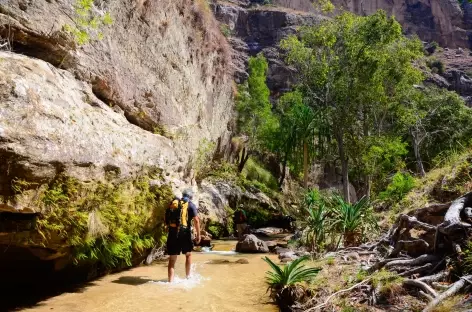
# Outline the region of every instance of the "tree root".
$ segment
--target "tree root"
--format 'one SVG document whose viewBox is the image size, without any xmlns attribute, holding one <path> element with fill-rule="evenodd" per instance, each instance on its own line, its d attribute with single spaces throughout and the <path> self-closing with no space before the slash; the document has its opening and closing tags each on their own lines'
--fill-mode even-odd
<svg viewBox="0 0 472 312">
<path fill-rule="evenodd" d="M 438 295 L 436 291 L 428 285 L 426 283 L 416 280 L 408 279 L 404 281 L 403 280 L 403 285 L 409 286 L 413 286 L 419 288 L 425 292 L 427 294 L 428 294 L 434 298 L 436 298 Z"/>
<path fill-rule="evenodd" d="M 431 284 L 433 288 L 438 289 L 436 290 L 442 291 L 447 290 L 450 286 L 451 285 L 447 285 L 441 284 L 437 282 L 432 282 Z"/>
<path fill-rule="evenodd" d="M 371 280 L 371 278 L 367 278 L 369 279 L 364 280 L 361 282 L 354 285 L 349 288 L 341 290 L 330 295 L 324 302 L 325 303 L 320 304 L 305 311 L 306 312 L 310 312 L 315 311 L 322 308 L 328 304 L 331 299 L 340 294 L 351 291 L 356 288 L 357 288 Z"/>
<path fill-rule="evenodd" d="M 433 311 L 434 308 L 444 300 L 456 294 L 457 293 L 464 287 L 468 280 L 472 279 L 472 275 L 468 275 L 470 276 L 465 276 L 456 282 L 445 291 L 439 295 L 434 298 L 426 307 L 423 311 L 424 312 L 429 312 Z"/>
<path fill-rule="evenodd" d="M 397 258 L 385 259 L 380 261 L 376 263 L 368 269 L 367 270 L 368 273 L 370 274 L 376 271 L 381 269 L 387 264 L 394 261 L 407 260 L 408 260 L 408 258 L 402 257 L 401 258 Z"/>
<path fill-rule="evenodd" d="M 404 272 L 400 274 L 399 275 L 403 277 L 408 277 L 412 275 L 424 272 L 429 270 L 434 267 L 432 263 L 428 263 L 424 265 L 419 267 L 417 267 L 412 269 Z"/>
<path fill-rule="evenodd" d="M 417 280 L 422 282 L 427 283 L 438 282 L 444 279 L 449 276 L 449 272 L 447 271 L 443 271 L 436 274 L 418 278 Z"/>
<path fill-rule="evenodd" d="M 430 295 L 421 290 L 420 289 L 419 294 L 420 296 L 426 299 L 427 299 L 428 302 L 434 300 L 434 298 Z"/>
<path fill-rule="evenodd" d="M 408 267 L 412 267 L 421 265 L 425 263 L 436 262 L 438 259 L 438 257 L 433 255 L 423 255 L 414 259 L 408 260 L 402 260 L 392 261 L 386 264 L 385 267 L 387 269 L 394 268 Z"/>
</svg>

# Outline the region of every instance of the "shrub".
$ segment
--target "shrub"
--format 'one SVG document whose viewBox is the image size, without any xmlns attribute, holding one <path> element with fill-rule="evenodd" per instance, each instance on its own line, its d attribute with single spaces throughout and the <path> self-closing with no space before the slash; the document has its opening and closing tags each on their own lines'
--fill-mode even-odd
<svg viewBox="0 0 472 312">
<path fill-rule="evenodd" d="M 271 213 L 266 210 L 262 209 L 253 209 L 245 212 L 247 212 L 248 225 L 249 224 L 253 228 L 258 228 L 263 227 L 267 225 L 270 219 L 270 214 Z"/>
<path fill-rule="evenodd" d="M 375 218 L 373 209 L 366 197 L 353 204 L 345 202 L 343 198 L 336 194 L 329 195 L 323 194 L 316 190 L 311 190 L 305 197 L 304 205 L 306 214 L 302 217 L 304 221 L 300 222 L 303 229 L 302 241 L 311 248 L 312 251 L 322 250 L 326 246 L 337 247 L 343 238 L 345 246 L 351 246 L 358 243 L 365 238 L 366 231 L 378 231 L 377 219 Z"/>
<path fill-rule="evenodd" d="M 76 43 L 79 45 L 87 44 L 91 39 L 95 39 L 102 40 L 103 35 L 100 29 L 106 26 L 109 26 L 114 22 L 109 12 L 105 12 L 97 9 L 94 5 L 94 0 L 77 0 L 74 6 L 74 12 L 75 16 L 73 17 L 74 25 L 64 24 L 63 30 L 73 35 Z"/>
<path fill-rule="evenodd" d="M 317 190 L 312 190 L 306 194 L 304 204 L 307 214 L 307 218 L 303 221 L 301 223 L 304 229 L 302 237 L 306 244 L 310 246 L 312 251 L 316 251 L 317 247 L 322 247 L 325 242 L 328 228 L 327 227 L 328 208 L 322 198 L 320 194 Z"/>
<path fill-rule="evenodd" d="M 208 172 L 211 171 L 211 161 L 213 157 L 213 153 L 215 149 L 215 143 L 207 140 L 208 139 L 204 139 L 200 141 L 194 160 L 193 158 L 192 168 L 194 169 L 195 175 L 198 179 L 202 179 L 204 176 L 208 175 Z"/>
<path fill-rule="evenodd" d="M 217 222 L 211 221 L 207 224 L 207 231 L 211 234 L 213 238 L 218 239 L 224 236 L 225 234 L 225 227 L 221 224 Z"/>
<path fill-rule="evenodd" d="M 354 204 L 347 202 L 341 197 L 337 195 L 333 195 L 332 219 L 330 227 L 342 235 L 345 247 L 357 245 L 364 236 L 366 232 L 370 230 L 374 231 L 378 229 L 377 220 L 374 215 L 374 212 L 367 197 L 362 198 Z"/>
<path fill-rule="evenodd" d="M 302 263 L 310 258 L 306 256 L 297 259 L 290 263 L 281 267 L 276 264 L 271 260 L 267 257 L 262 259 L 271 266 L 272 271 L 267 272 L 266 282 L 269 286 L 271 292 L 275 293 L 280 291 L 288 286 L 294 285 L 297 283 L 308 282 L 314 279 L 317 275 L 321 269 L 317 268 L 306 268 L 306 266 Z"/>
<path fill-rule="evenodd" d="M 440 60 L 436 59 L 432 59 L 427 61 L 427 65 L 432 71 L 441 75 L 444 74 L 445 70 L 445 66 L 443 62 Z"/>
<path fill-rule="evenodd" d="M 232 34 L 232 32 L 230 28 L 227 24 L 221 24 L 220 27 L 220 29 L 222 33 L 225 37 L 230 37 Z"/>
<path fill-rule="evenodd" d="M 407 193 L 411 191 L 415 186 L 415 180 L 411 175 L 407 173 L 397 172 L 393 177 L 391 183 L 387 187 L 387 189 L 379 194 L 379 199 L 390 203 L 397 202 L 403 199 Z"/>
<path fill-rule="evenodd" d="M 277 179 L 273 176 L 271 172 L 261 166 L 257 161 L 252 158 L 249 158 L 242 172 L 242 176 L 248 180 L 252 181 L 256 181 L 262 184 L 271 189 L 276 190 L 278 189 Z"/>
</svg>

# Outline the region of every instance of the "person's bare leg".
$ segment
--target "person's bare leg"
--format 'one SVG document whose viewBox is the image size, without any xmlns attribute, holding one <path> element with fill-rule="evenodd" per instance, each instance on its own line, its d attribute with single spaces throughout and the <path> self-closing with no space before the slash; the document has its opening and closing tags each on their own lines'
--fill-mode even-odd
<svg viewBox="0 0 472 312">
<path fill-rule="evenodd" d="M 169 283 L 173 282 L 174 278 L 174 269 L 177 258 L 177 255 L 171 255 L 170 257 L 169 255 L 168 270 L 168 279 Z"/>
<path fill-rule="evenodd" d="M 185 263 L 186 271 L 186 277 L 189 278 L 190 276 L 191 270 L 192 256 L 191 258 L 192 254 L 189 252 L 187 253 L 186 254 L 186 265 Z"/>
</svg>

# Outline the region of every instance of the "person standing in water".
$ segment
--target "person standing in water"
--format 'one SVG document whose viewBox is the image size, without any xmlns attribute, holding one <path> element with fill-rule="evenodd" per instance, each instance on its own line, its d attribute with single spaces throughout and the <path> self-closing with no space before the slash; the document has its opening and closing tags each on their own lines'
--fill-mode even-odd
<svg viewBox="0 0 472 312">
<path fill-rule="evenodd" d="M 165 218 L 165 223 L 168 228 L 167 251 L 169 255 L 168 270 L 168 281 L 171 282 L 174 280 L 174 270 L 177 257 L 181 253 L 186 255 L 186 262 L 185 266 L 186 270 L 186 277 L 189 278 L 191 269 L 191 261 L 192 263 L 191 253 L 193 249 L 192 232 L 192 221 L 194 222 L 196 231 L 196 244 L 198 245 L 201 239 L 200 224 L 195 204 L 191 200 L 193 196 L 193 191 L 189 189 L 184 190 L 182 199 L 176 198 L 170 204 L 166 211 Z"/>
<path fill-rule="evenodd" d="M 234 221 L 236 225 L 237 229 L 238 236 L 238 240 L 241 240 L 246 231 L 247 227 L 247 217 L 246 212 L 242 209 L 242 205 L 241 204 L 235 212 L 234 217 Z"/>
</svg>

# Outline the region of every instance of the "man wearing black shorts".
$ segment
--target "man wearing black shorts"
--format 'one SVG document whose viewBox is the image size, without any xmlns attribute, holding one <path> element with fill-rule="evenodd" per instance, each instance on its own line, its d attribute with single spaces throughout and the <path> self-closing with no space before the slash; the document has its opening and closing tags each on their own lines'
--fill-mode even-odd
<svg viewBox="0 0 472 312">
<path fill-rule="evenodd" d="M 181 217 L 182 219 L 178 227 L 169 226 L 167 245 L 167 251 L 169 255 L 168 272 L 168 281 L 172 282 L 174 278 L 174 269 L 177 257 L 181 253 L 186 255 L 186 277 L 189 279 L 191 267 L 191 251 L 193 250 L 192 231 L 192 221 L 194 221 L 197 236 L 196 239 L 196 244 L 199 244 L 201 239 L 199 219 L 197 213 L 197 209 L 195 205 L 191 200 L 193 196 L 193 191 L 190 189 L 186 189 L 183 193 L 182 201 L 189 204 L 183 206 Z"/>
</svg>

